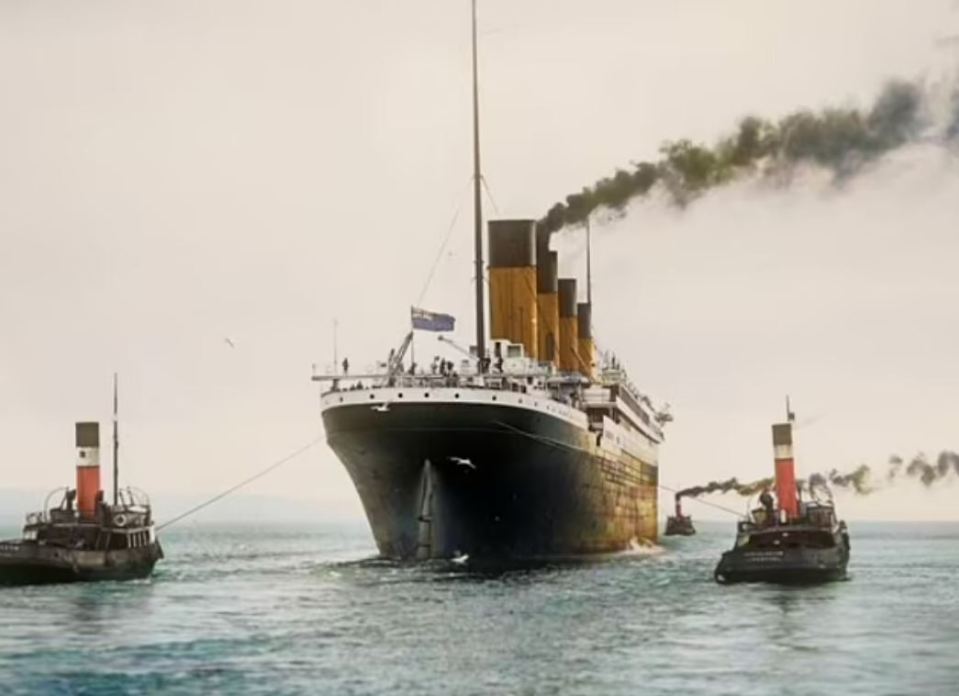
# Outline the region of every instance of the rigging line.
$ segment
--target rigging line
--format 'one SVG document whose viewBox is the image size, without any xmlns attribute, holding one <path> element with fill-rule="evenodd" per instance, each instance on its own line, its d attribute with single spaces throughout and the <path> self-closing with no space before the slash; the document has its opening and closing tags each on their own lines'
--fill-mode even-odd
<svg viewBox="0 0 959 696">
<path fill-rule="evenodd" d="M 160 531 L 194 514 L 269 473 L 301 455 L 323 440 L 323 436 L 320 436 L 290 454 L 275 462 L 266 468 L 204 502 L 192 508 L 157 527 L 156 531 Z"/>
<path fill-rule="evenodd" d="M 507 429 L 532 439 L 557 448 L 563 448 L 587 454 L 594 454 L 587 450 L 543 436 L 539 436 L 516 427 L 501 421 L 493 421 L 494 424 L 507 428 Z"/>
<path fill-rule="evenodd" d="M 598 458 L 602 461 L 616 464 L 616 461 L 603 456 L 592 451 L 543 436 L 539 436 L 510 425 L 501 421 L 493 421 L 495 425 L 499 425 L 517 433 L 556 448 L 564 448 Z"/>
<path fill-rule="evenodd" d="M 732 509 L 694 497 L 685 497 L 684 499 L 693 501 L 703 505 L 709 506 L 736 516 L 737 517 L 742 517 L 741 512 L 732 510 Z M 678 492 L 677 490 L 661 484 L 657 484 L 661 489 L 674 494 Z"/>
<path fill-rule="evenodd" d="M 428 290 L 431 284 L 444 252 L 450 241 L 452 234 L 463 208 L 463 196 L 472 181 L 472 177 L 457 198 L 460 202 L 457 207 L 453 215 L 449 225 L 444 239 L 440 247 L 428 274 L 424 285 L 417 300 L 416 305 L 420 305 Z"/>
<path fill-rule="evenodd" d="M 492 192 L 486 180 L 485 176 L 480 175 L 480 180 L 492 206 L 497 216 L 500 216 L 500 211 L 493 196 Z"/>
<path fill-rule="evenodd" d="M 490 284 L 490 283 L 488 274 L 484 273 L 483 277 L 484 283 L 488 288 Z M 470 284 L 475 283 L 475 276 L 471 276 L 469 282 Z"/>
<path fill-rule="evenodd" d="M 500 421 L 494 421 L 494 423 L 522 435 L 551 446 L 558 448 L 564 448 L 598 457 L 605 461 L 612 461 L 585 449 L 533 434 Z M 741 513 L 717 504 L 694 498 L 688 498 L 701 504 L 710 506 L 738 517 L 742 517 Z M 675 494 L 676 490 L 661 484 L 656 483 L 656 487 Z"/>
</svg>

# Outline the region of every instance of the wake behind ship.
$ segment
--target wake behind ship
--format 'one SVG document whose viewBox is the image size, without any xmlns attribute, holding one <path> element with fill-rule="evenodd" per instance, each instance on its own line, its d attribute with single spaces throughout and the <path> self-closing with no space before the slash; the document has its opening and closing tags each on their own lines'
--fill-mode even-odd
<svg viewBox="0 0 959 696">
<path fill-rule="evenodd" d="M 454 317 L 412 309 L 412 330 L 380 369 L 360 375 L 334 371 L 313 378 L 328 385 L 321 397 L 322 416 L 329 445 L 343 462 L 359 494 L 381 555 L 398 559 L 456 558 L 537 559 L 619 551 L 657 537 L 658 446 L 663 440 L 662 425 L 670 419 L 636 389 L 611 353 L 598 357 L 593 338 L 588 225 L 586 302 L 578 302 L 576 278 L 558 278 L 558 253 L 550 250 L 550 232 L 533 220 L 498 220 L 489 222 L 489 351 L 487 345 L 478 98 L 475 0 L 472 27 L 473 64 L 473 165 L 476 339 L 459 364 L 436 359 L 428 370 L 403 367 L 415 330 L 450 331 Z"/>
</svg>

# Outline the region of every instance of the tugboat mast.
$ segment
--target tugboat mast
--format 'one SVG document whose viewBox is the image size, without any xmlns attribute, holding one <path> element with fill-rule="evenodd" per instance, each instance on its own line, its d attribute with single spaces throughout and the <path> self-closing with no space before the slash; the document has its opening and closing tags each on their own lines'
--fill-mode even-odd
<svg viewBox="0 0 959 696">
<path fill-rule="evenodd" d="M 118 431 L 118 384 L 117 373 L 114 373 L 113 396 L 113 503 L 114 507 L 118 506 L 118 494 L 119 488 L 118 483 L 119 471 L 118 452 L 119 448 Z"/>
<path fill-rule="evenodd" d="M 476 340 L 478 364 L 481 372 L 485 363 L 486 349 L 485 340 L 484 262 L 483 257 L 483 237 L 482 230 L 483 222 L 481 192 L 482 181 L 480 153 L 479 118 L 478 64 L 477 53 L 477 0 L 472 0 L 472 85 L 473 107 L 473 161 L 474 225 L 475 284 L 476 318 Z"/>
</svg>

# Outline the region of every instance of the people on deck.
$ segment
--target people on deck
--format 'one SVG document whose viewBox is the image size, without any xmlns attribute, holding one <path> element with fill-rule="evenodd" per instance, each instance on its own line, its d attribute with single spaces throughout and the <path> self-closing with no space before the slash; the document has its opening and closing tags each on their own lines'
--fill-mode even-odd
<svg viewBox="0 0 959 696">
<path fill-rule="evenodd" d="M 773 497 L 768 488 L 763 488 L 759 500 L 765 511 L 765 518 L 766 524 L 773 524 L 775 520 L 775 513 L 774 508 L 775 502 Z"/>
</svg>

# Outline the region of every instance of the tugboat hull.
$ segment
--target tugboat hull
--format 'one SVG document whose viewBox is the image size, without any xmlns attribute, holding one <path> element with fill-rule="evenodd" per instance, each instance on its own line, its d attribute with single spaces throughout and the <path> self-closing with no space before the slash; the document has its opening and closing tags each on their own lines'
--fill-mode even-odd
<svg viewBox="0 0 959 696">
<path fill-rule="evenodd" d="M 766 582 L 782 584 L 811 584 L 845 579 L 849 553 L 841 547 L 827 549 L 807 549 L 757 550 L 735 549 L 724 553 L 714 572 L 714 579 L 723 584 L 742 582 Z"/>
<path fill-rule="evenodd" d="M 666 527 L 664 533 L 665 536 L 691 536 L 697 534 L 690 517 L 686 517 L 678 518 L 670 515 L 667 519 Z"/>
<path fill-rule="evenodd" d="M 159 544 L 138 548 L 113 551 L 74 550 L 17 542 L 6 542 L 0 545 L 0 586 L 15 586 L 100 581 L 120 581 L 146 578 L 151 574 L 156 562 L 164 557 Z"/>
</svg>

